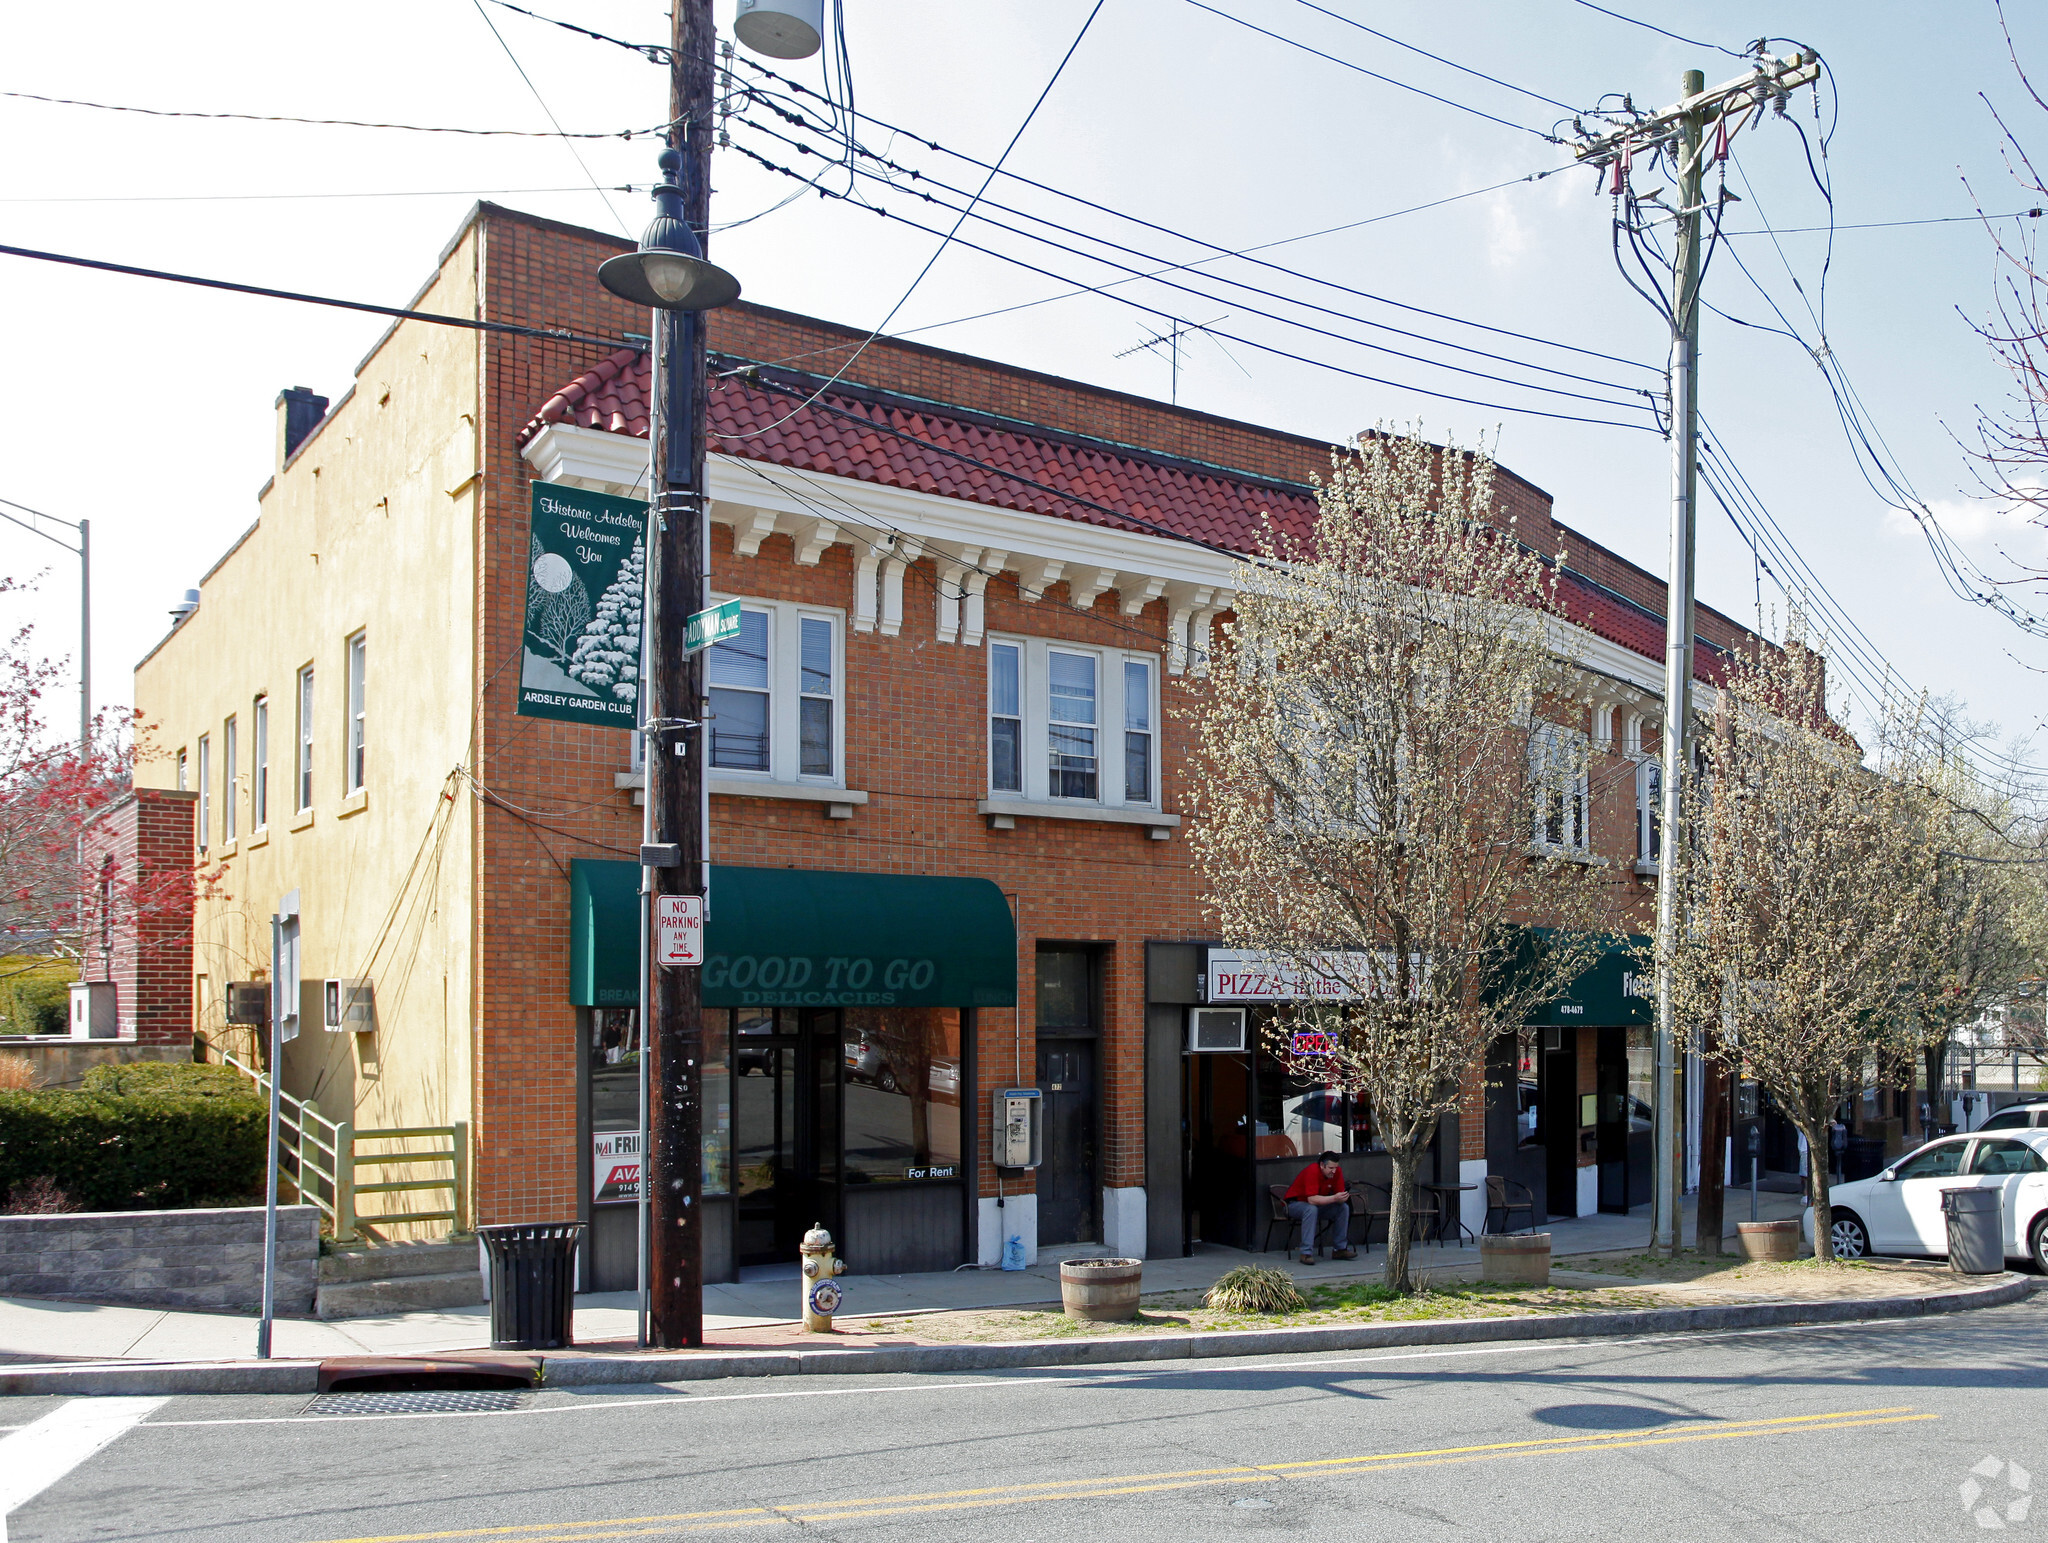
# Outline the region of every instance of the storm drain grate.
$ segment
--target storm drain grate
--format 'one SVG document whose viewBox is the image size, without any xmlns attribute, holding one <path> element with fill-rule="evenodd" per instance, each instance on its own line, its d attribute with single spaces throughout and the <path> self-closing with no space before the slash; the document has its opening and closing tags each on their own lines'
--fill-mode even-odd
<svg viewBox="0 0 2048 1543">
<path fill-rule="evenodd" d="M 454 1389 L 450 1390 L 332 1392 L 315 1396 L 306 1407 L 305 1414 L 328 1416 L 356 1416 L 435 1413 L 473 1413 L 504 1412 L 529 1407 L 533 1395 L 529 1389 Z"/>
</svg>

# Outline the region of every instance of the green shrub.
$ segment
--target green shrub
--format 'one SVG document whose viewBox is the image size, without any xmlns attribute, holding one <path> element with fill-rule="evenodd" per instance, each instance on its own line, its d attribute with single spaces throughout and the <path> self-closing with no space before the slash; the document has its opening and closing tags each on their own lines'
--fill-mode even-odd
<svg viewBox="0 0 2048 1543">
<path fill-rule="evenodd" d="M 234 1068 L 216 1064 L 200 1064 L 189 1061 L 171 1061 L 99 1065 L 88 1070 L 80 1080 L 81 1091 L 104 1096 L 183 1095 L 200 1096 L 261 1097 L 254 1082 Z"/>
<path fill-rule="evenodd" d="M 243 1200 L 261 1187 L 266 1147 L 267 1103 L 252 1091 L 234 1096 L 179 1090 L 119 1095 L 80 1091 L 0 1092 L 0 1193 L 44 1178 L 88 1210 L 166 1209 Z"/>
<path fill-rule="evenodd" d="M 76 965 L 66 959 L 34 960 L 11 959 L 8 963 L 5 980 L 0 980 L 0 1032 L 16 1034 L 62 1034 L 69 1029 L 69 986 L 78 976 Z"/>
<path fill-rule="evenodd" d="M 1205 1306 L 1235 1313 L 1277 1314 L 1303 1310 L 1310 1305 L 1287 1273 L 1269 1267 L 1249 1264 L 1234 1268 L 1219 1278 L 1205 1296 Z"/>
</svg>

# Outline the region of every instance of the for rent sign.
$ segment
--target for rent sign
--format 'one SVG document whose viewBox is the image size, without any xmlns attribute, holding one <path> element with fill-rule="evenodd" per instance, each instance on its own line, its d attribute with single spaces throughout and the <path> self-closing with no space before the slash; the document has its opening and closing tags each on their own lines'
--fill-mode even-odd
<svg viewBox="0 0 2048 1543">
<path fill-rule="evenodd" d="M 639 702 L 646 503 L 538 481 L 532 488 L 526 619 L 517 713 L 524 715 L 632 729 L 640 722 Z"/>
</svg>

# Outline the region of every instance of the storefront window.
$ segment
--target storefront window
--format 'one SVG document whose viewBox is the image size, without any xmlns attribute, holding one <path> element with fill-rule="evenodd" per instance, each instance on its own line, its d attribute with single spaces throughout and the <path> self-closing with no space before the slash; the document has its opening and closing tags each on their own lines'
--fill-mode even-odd
<svg viewBox="0 0 2048 1543">
<path fill-rule="evenodd" d="M 843 1023 L 845 1180 L 852 1184 L 960 1177 L 962 1170 L 960 1011 L 949 1008 L 904 1009 L 854 1008 L 845 1010 Z"/>
<path fill-rule="evenodd" d="M 591 1125 L 594 1161 L 607 1166 L 636 1158 L 639 1114 L 639 1032 L 636 1008 L 596 1008 L 586 1013 Z M 722 1195 L 730 1192 L 731 1106 L 727 1012 L 718 1008 L 704 1011 L 703 1104 L 703 1194 Z M 623 1177 L 604 1186 L 597 1198 L 606 1202 L 638 1200 L 637 1188 Z"/>
<path fill-rule="evenodd" d="M 1291 1074 L 1261 1038 L 1258 1052 L 1256 1130 L 1256 1156 L 1263 1159 L 1316 1156 L 1323 1152 L 1360 1152 L 1374 1149 L 1369 1111 L 1364 1095 L 1349 1094 L 1298 1070 Z"/>
<path fill-rule="evenodd" d="M 1040 1032 L 1057 1034 L 1064 1030 L 1091 1032 L 1096 1028 L 1092 974 L 1093 955 L 1089 950 L 1041 948 L 1037 955 L 1037 993 L 1036 1022 Z"/>
<path fill-rule="evenodd" d="M 1538 1062 L 1542 1029 L 1524 1027 L 1518 1031 L 1516 1064 L 1517 1068 L 1516 1099 L 1518 1145 L 1525 1147 L 1544 1145 Z"/>
</svg>

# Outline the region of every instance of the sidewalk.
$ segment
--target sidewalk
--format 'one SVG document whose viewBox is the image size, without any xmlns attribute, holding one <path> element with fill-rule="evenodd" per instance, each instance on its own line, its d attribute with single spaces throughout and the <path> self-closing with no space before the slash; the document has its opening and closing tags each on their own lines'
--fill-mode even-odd
<svg viewBox="0 0 2048 1543">
<path fill-rule="evenodd" d="M 63 1360 L 211 1361 L 248 1358 L 254 1351 L 256 1321 L 251 1317 L 0 1297 L 0 1363 Z M 1021 1306 L 1059 1301 L 1058 1260 L 1108 1252 L 1097 1245 L 1042 1250 L 1037 1262 L 1023 1272 L 971 1269 L 940 1273 L 843 1277 L 842 1323 L 903 1313 Z M 277 1357 L 315 1359 L 366 1354 L 412 1356 L 488 1347 L 489 1308 L 481 1306 L 333 1321 L 278 1319 L 272 1346 Z M 705 1288 L 707 1341 L 725 1348 L 783 1341 L 801 1303 L 794 1264 L 747 1271 L 747 1280 Z M 1288 1252 L 1252 1253 L 1204 1244 L 1192 1256 L 1146 1260 L 1144 1285 L 1147 1293 L 1205 1289 L 1227 1270 L 1254 1259 L 1304 1280 L 1323 1283 L 1379 1275 L 1384 1267 L 1384 1248 L 1377 1246 L 1354 1261 L 1302 1265 Z M 1643 1249 L 1649 1243 L 1647 1206 L 1626 1215 L 1598 1215 L 1550 1223 L 1554 1256 Z M 636 1330 L 636 1298 L 629 1292 L 581 1295 L 575 1303 L 575 1338 L 579 1347 L 633 1348 Z M 1477 1246 L 1424 1243 L 1411 1250 L 1411 1267 L 1423 1275 L 1478 1265 Z M 1803 1201 L 1796 1195 L 1764 1194 L 1759 1211 L 1764 1220 L 1798 1215 Z M 1747 1198 L 1729 1192 L 1725 1230 L 1732 1239 L 1737 1221 L 1749 1219 Z M 1684 1231 L 1693 1231 L 1688 1202 Z"/>
</svg>

